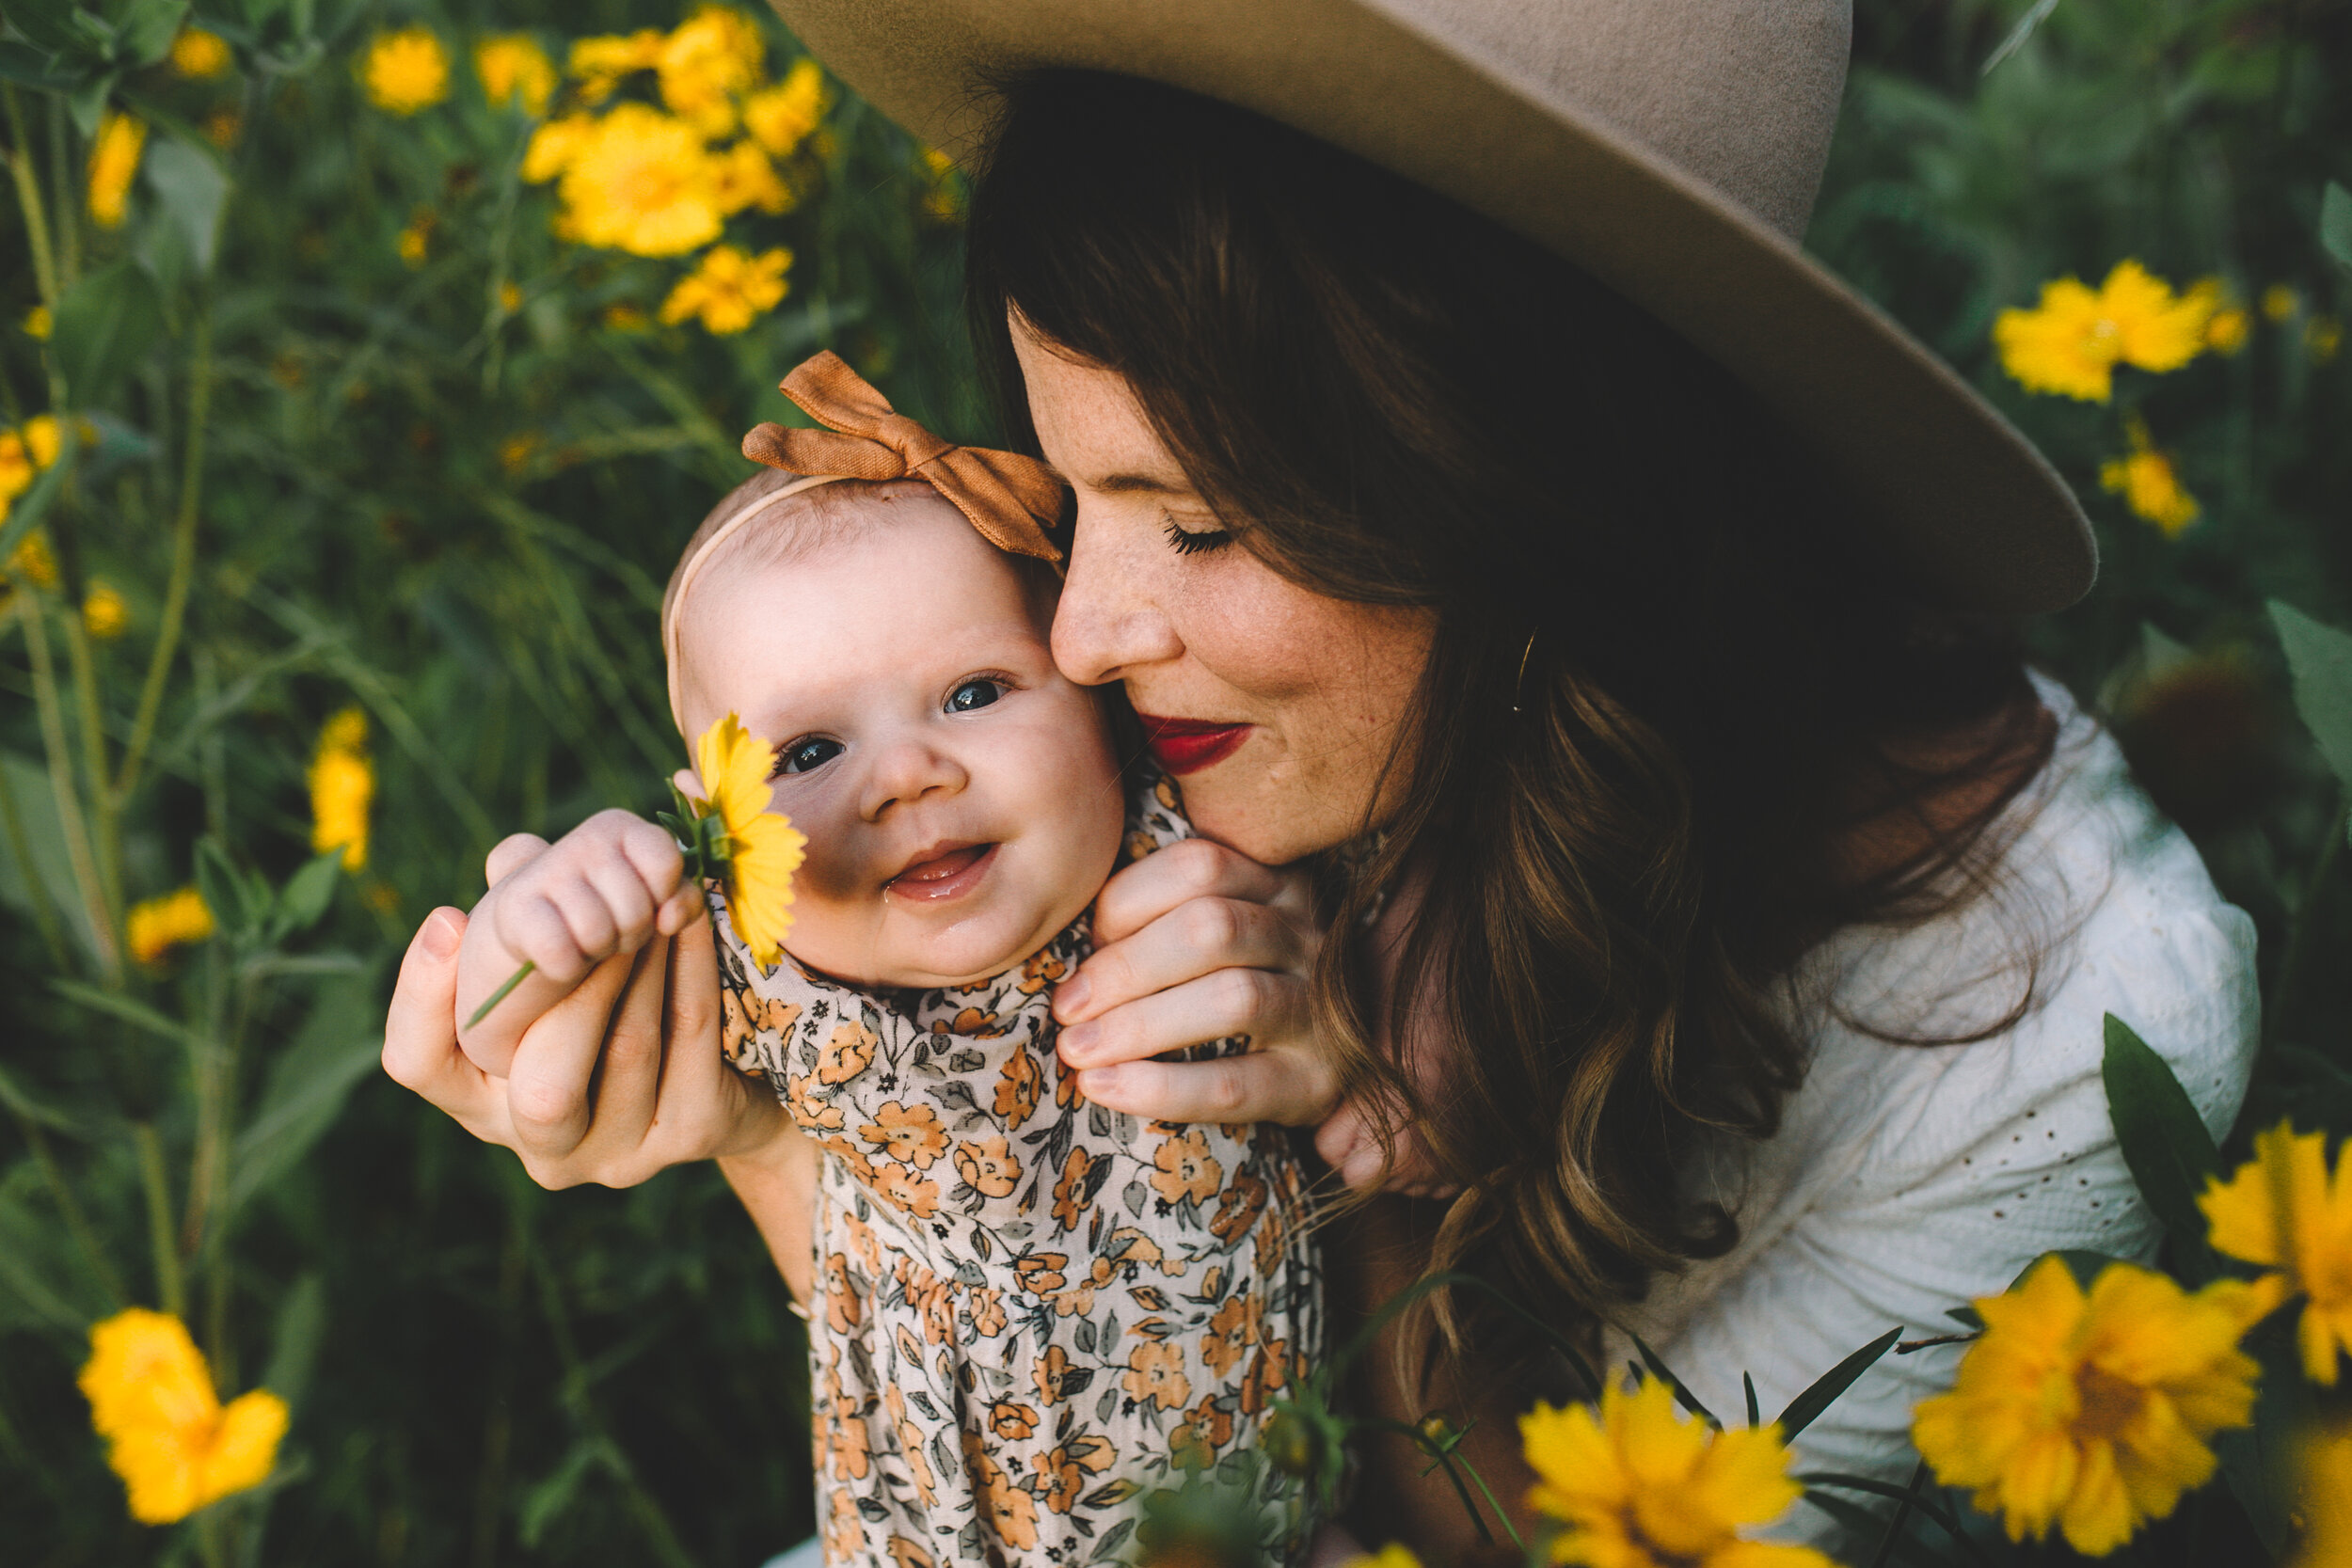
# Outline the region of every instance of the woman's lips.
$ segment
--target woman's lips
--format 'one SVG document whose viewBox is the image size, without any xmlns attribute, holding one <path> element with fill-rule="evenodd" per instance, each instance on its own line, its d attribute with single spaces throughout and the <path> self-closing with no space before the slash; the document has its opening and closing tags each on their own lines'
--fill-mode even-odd
<svg viewBox="0 0 2352 1568">
<path fill-rule="evenodd" d="M 1227 757 L 1243 743 L 1252 726 L 1243 723 L 1166 718 L 1137 714 L 1146 730 L 1149 748 L 1161 766 L 1173 775 L 1185 775 L 1204 768 Z"/>
<path fill-rule="evenodd" d="M 890 893 L 914 901 L 934 902 L 956 898 L 971 891 L 984 879 L 999 846 L 993 844 L 962 846 L 938 852 L 907 867 L 885 885 Z"/>
</svg>

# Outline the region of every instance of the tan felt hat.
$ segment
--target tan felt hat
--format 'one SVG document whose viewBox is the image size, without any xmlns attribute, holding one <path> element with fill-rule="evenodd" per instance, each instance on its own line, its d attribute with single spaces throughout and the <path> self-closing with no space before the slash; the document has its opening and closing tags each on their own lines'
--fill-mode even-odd
<svg viewBox="0 0 2352 1568">
<path fill-rule="evenodd" d="M 2019 613 L 2054 610 L 2080 598 L 2095 577 L 2096 548 L 2075 495 L 2021 434 L 1933 355 L 1800 249 L 1837 113 L 1850 49 L 1851 0 L 771 0 L 786 23 L 834 71 L 919 137 L 967 159 L 984 146 L 994 103 L 986 83 L 1031 68 L 1082 68 L 1143 77 L 1220 99 L 1295 127 L 1431 187 L 1559 252 L 1645 308 L 1738 374 L 1833 466 L 1930 599 L 1957 609 Z"/>
</svg>

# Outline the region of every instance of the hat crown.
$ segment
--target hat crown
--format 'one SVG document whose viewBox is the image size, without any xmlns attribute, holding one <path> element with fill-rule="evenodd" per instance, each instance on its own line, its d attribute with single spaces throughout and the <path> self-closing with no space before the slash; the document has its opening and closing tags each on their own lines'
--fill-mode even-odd
<svg viewBox="0 0 2352 1568">
<path fill-rule="evenodd" d="M 1792 240 L 1801 237 L 1819 189 L 1843 90 L 1851 37 L 1851 0 L 1359 0 L 1537 101 L 1583 115 L 1714 189 Z"/>
</svg>

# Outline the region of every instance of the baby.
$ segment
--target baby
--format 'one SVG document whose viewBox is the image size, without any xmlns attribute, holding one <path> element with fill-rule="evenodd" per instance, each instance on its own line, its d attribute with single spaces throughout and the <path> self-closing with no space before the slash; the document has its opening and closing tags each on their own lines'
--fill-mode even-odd
<svg viewBox="0 0 2352 1568">
<path fill-rule="evenodd" d="M 1059 485 L 1031 459 L 950 447 L 900 416 L 829 353 L 796 370 L 784 390 L 835 432 L 760 427 L 745 452 L 818 478 L 764 474 L 737 488 L 706 518 L 673 577 L 663 611 L 674 717 L 690 738 L 729 713 L 774 744 L 773 803 L 808 837 L 782 963 L 760 966 L 713 899 L 729 1058 L 771 1085 L 800 1130 L 824 1149 L 815 1211 L 816 1297 L 809 1308 L 820 1523 L 826 1560 L 930 1568 L 955 1562 L 1124 1560 L 1136 1496 L 1201 1464 L 1257 1486 L 1278 1559 L 1300 1560 L 1315 1522 L 1297 1482 L 1245 1459 L 1276 1395 L 1321 1351 L 1322 1296 L 1301 1171 L 1279 1128 L 1152 1124 L 1083 1101 L 1056 1055 L 1051 990 L 1089 951 L 1088 909 L 1114 866 L 1190 834 L 1168 782 L 1146 778 L 1123 790 L 1102 704 L 1057 672 L 1048 644 L 1057 559 L 1036 518 L 1058 511 Z M 644 835 L 580 831 L 532 864 L 532 885 L 585 941 L 558 974 L 584 974 L 604 933 L 675 927 L 679 864 Z M 501 928 L 501 884 L 468 929 L 460 963 L 461 1019 L 516 968 L 524 947 Z M 543 973 L 465 1034 L 468 1053 L 496 1071 L 525 1026 L 567 989 Z"/>
</svg>

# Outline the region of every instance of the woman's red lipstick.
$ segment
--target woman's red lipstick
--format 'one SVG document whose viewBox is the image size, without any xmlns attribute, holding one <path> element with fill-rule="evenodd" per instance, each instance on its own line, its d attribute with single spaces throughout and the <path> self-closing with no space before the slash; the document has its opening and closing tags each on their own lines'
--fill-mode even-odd
<svg viewBox="0 0 2352 1568">
<path fill-rule="evenodd" d="M 1242 744 L 1252 726 L 1248 724 L 1166 718 L 1138 713 L 1147 734 L 1148 746 L 1155 758 L 1169 774 L 1182 776 L 1203 769 L 1230 755 Z"/>
</svg>

